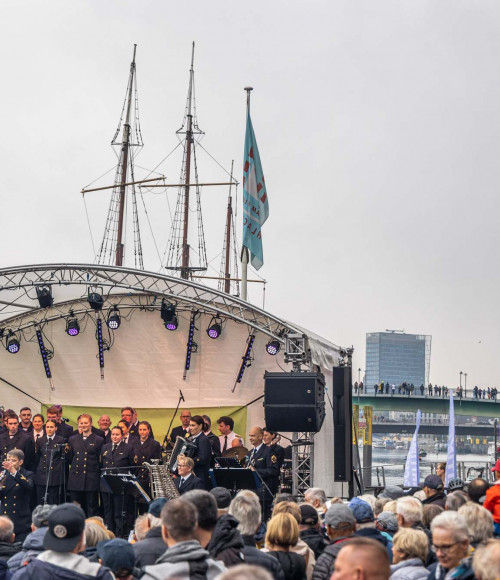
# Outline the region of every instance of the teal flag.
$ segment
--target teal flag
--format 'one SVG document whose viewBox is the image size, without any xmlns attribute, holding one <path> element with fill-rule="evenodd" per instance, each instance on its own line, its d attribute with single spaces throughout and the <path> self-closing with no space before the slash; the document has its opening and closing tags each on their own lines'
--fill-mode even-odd
<svg viewBox="0 0 500 580">
<path fill-rule="evenodd" d="M 263 252 L 261 227 L 268 218 L 269 211 L 266 187 L 258 149 L 249 112 L 248 111 L 245 141 L 243 178 L 243 246 L 248 248 L 251 257 L 250 262 L 257 271 L 263 264 Z"/>
</svg>

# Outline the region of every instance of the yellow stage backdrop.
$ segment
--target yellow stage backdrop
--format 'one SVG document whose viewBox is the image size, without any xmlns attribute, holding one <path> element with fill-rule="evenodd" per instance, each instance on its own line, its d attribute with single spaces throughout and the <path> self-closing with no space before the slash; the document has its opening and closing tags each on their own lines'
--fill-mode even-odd
<svg viewBox="0 0 500 580">
<path fill-rule="evenodd" d="M 231 416 L 235 421 L 234 431 L 243 437 L 246 444 L 247 442 L 247 408 L 243 407 L 228 406 L 226 407 L 198 408 L 188 407 L 193 415 L 208 415 L 212 421 L 212 429 L 215 434 L 219 435 L 217 427 L 217 419 L 221 416 Z M 77 425 L 77 417 L 83 413 L 88 413 L 93 417 L 93 426 L 98 427 L 97 421 L 101 415 L 109 415 L 111 420 L 111 425 L 114 426 L 121 419 L 121 408 L 103 407 L 92 407 L 70 406 L 65 405 L 63 409 L 63 416 L 68 419 L 71 426 L 76 429 Z M 162 443 L 171 420 L 176 409 L 141 408 L 137 408 L 137 411 L 139 420 L 146 420 L 151 424 L 156 440 Z M 172 424 L 172 429 L 180 424 L 179 414 L 184 407 L 180 407 Z M 42 405 L 42 414 L 46 417 L 46 412 L 50 405 Z"/>
</svg>

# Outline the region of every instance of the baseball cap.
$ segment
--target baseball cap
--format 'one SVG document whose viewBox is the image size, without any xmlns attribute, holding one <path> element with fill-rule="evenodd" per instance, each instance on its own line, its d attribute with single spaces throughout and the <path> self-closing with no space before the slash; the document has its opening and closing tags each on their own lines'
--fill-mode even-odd
<svg viewBox="0 0 500 580">
<path fill-rule="evenodd" d="M 440 490 L 444 488 L 444 486 L 442 480 L 438 475 L 432 474 L 433 475 L 428 475 L 425 479 L 423 485 L 424 487 L 428 487 L 431 489 Z"/>
<path fill-rule="evenodd" d="M 493 468 L 491 468 L 491 472 L 499 471 L 500 473 L 500 459 L 498 459 L 495 464 Z"/>
<path fill-rule="evenodd" d="M 370 505 L 366 502 L 362 501 L 352 502 L 350 506 L 357 523 L 363 523 L 370 522 L 374 521 L 374 514 L 372 509 Z"/>
<path fill-rule="evenodd" d="M 319 520 L 317 511 L 314 507 L 309 504 L 303 504 L 299 506 L 301 512 L 302 524 L 309 525 L 313 525 L 317 524 Z"/>
<path fill-rule="evenodd" d="M 215 497 L 218 509 L 227 509 L 231 502 L 231 495 L 228 489 L 221 487 L 216 487 L 212 489 L 211 488 L 210 493 Z"/>
<path fill-rule="evenodd" d="M 48 517 L 48 529 L 44 537 L 43 545 L 45 549 L 60 552 L 69 552 L 75 548 L 79 541 L 85 528 L 85 513 L 79 506 L 69 503 L 64 503 L 53 510 Z"/>
<path fill-rule="evenodd" d="M 32 513 L 32 523 L 36 528 L 40 528 L 48 525 L 48 517 L 53 510 L 58 506 L 55 505 L 46 504 L 44 505 L 40 505 L 36 506 Z"/>
<path fill-rule="evenodd" d="M 167 503 L 168 499 L 163 497 L 161 497 L 152 501 L 149 505 L 148 509 L 148 513 L 158 518 L 160 518 L 162 507 Z"/>
<path fill-rule="evenodd" d="M 110 568 L 113 573 L 118 577 L 128 576 L 133 571 L 135 560 L 135 553 L 132 544 L 123 539 L 118 538 L 116 539 L 100 541 L 97 545 L 97 553 L 102 562 L 103 566 Z"/>
<path fill-rule="evenodd" d="M 344 529 L 353 527 L 356 521 L 351 509 L 344 504 L 337 503 L 339 504 L 334 504 L 327 510 L 324 521 L 328 525 L 335 529 Z"/>
<path fill-rule="evenodd" d="M 377 522 L 384 531 L 395 532 L 398 530 L 398 522 L 396 514 L 389 512 L 381 512 L 377 518 Z"/>
<path fill-rule="evenodd" d="M 398 486 L 386 486 L 382 493 L 377 497 L 382 498 L 388 498 L 392 500 L 395 500 L 399 498 L 404 496 L 404 491 Z"/>
</svg>

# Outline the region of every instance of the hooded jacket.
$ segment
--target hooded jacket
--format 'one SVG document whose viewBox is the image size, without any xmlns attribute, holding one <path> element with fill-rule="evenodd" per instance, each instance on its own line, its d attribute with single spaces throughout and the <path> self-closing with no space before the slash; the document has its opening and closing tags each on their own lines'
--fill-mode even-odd
<svg viewBox="0 0 500 580">
<path fill-rule="evenodd" d="M 26 565 L 30 560 L 37 558 L 39 554 L 45 550 L 43 546 L 43 541 L 48 528 L 46 527 L 41 527 L 32 532 L 27 536 L 22 545 L 22 550 L 17 553 L 10 558 L 7 563 L 10 571 L 14 573 L 21 567 Z"/>
<path fill-rule="evenodd" d="M 19 569 L 12 578 L 18 580 L 88 580 L 91 578 L 98 580 L 114 580 L 114 576 L 108 568 L 104 567 L 99 564 L 88 561 L 85 557 L 69 552 L 62 553 L 46 550 L 33 560 L 26 566 Z"/>
<path fill-rule="evenodd" d="M 402 561 L 397 564 L 393 564 L 390 568 L 391 572 L 390 580 L 424 580 L 429 576 L 429 571 L 424 566 L 423 562 L 418 558 L 412 558 L 407 560 Z"/>
<path fill-rule="evenodd" d="M 231 515 L 227 514 L 218 518 L 210 540 L 206 548 L 212 557 L 223 562 L 228 567 L 244 563 L 244 558 L 242 552 L 244 544 L 240 533 L 237 527 L 239 522 Z"/>
<path fill-rule="evenodd" d="M 146 566 L 155 564 L 159 557 L 163 555 L 167 549 L 167 546 L 164 542 L 162 537 L 161 526 L 157 526 L 150 529 L 147 533 L 145 538 L 133 544 L 133 547 L 135 555 L 135 566 L 139 568 L 143 568 Z"/>
<path fill-rule="evenodd" d="M 156 564 L 144 567 L 144 574 L 141 580 L 165 580 L 165 578 L 174 578 L 177 580 L 214 580 L 217 576 L 227 570 L 223 563 L 211 558 L 209 552 L 201 547 L 198 541 L 194 540 L 190 540 L 177 543 L 171 547 L 158 559 Z"/>
</svg>

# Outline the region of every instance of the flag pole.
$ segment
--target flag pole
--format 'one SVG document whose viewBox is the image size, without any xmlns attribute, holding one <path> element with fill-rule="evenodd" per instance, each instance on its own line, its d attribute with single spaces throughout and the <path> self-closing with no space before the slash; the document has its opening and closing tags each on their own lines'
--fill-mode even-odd
<svg viewBox="0 0 500 580">
<path fill-rule="evenodd" d="M 248 260 L 248 248 L 245 246 L 243 246 L 241 259 L 242 265 L 242 281 L 241 298 L 247 302 L 247 288 L 248 284 L 247 280 Z M 247 94 L 247 116 L 250 111 L 250 97 L 253 87 L 245 87 L 244 89 Z"/>
</svg>

